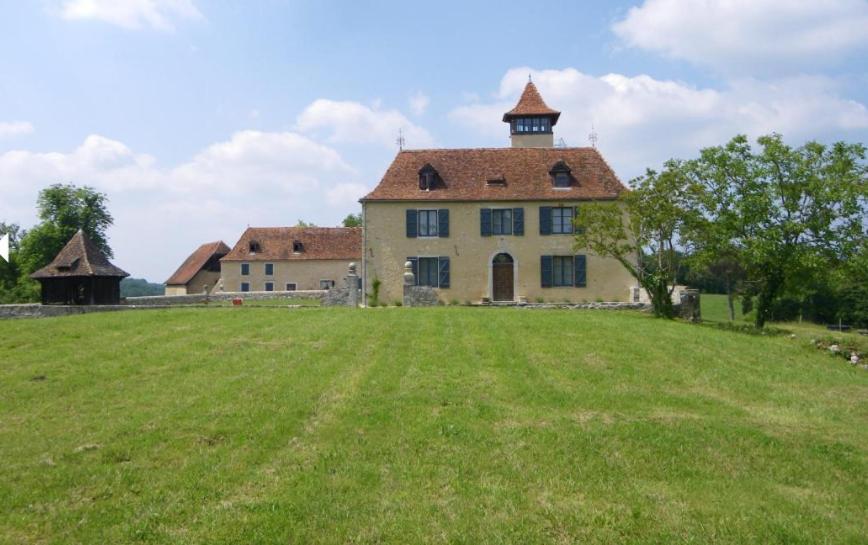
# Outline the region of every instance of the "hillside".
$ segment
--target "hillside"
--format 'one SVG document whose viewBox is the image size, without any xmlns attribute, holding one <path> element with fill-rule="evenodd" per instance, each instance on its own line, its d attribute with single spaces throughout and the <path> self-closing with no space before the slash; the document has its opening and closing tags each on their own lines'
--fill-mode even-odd
<svg viewBox="0 0 868 545">
<path fill-rule="evenodd" d="M 166 287 L 162 284 L 151 283 L 144 279 L 132 278 L 123 278 L 120 283 L 121 297 L 132 297 L 158 295 L 164 295 Z"/>
<path fill-rule="evenodd" d="M 347 309 L 216 308 L 133 311 L 55 319 L 0 321 L 0 483 L 0 543 L 774 543 L 860 543 L 868 533 L 868 373 L 786 337 L 759 337 L 653 319 L 637 313 L 460 308 L 351 310 Z"/>
</svg>

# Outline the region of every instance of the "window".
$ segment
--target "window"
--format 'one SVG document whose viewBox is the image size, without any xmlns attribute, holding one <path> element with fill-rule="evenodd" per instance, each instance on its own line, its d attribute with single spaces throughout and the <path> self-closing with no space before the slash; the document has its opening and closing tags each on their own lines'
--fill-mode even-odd
<svg viewBox="0 0 868 545">
<path fill-rule="evenodd" d="M 570 234 L 574 232 L 573 227 L 574 208 L 570 207 L 554 207 L 552 210 L 552 233 L 557 234 Z"/>
<path fill-rule="evenodd" d="M 250 266 L 249 263 L 242 263 L 241 266 L 241 275 L 245 276 L 249 275 Z"/>
<path fill-rule="evenodd" d="M 274 265 L 271 263 L 266 263 L 265 266 L 265 275 L 268 276 L 273 276 L 274 272 Z"/>
<path fill-rule="evenodd" d="M 570 187 L 570 177 L 569 173 L 565 172 L 559 172 L 554 175 L 554 187 L 563 188 Z"/>
<path fill-rule="evenodd" d="M 439 176 L 435 168 L 429 164 L 425 164 L 419 171 L 419 186 L 420 190 L 430 191 L 436 187 Z"/>
<path fill-rule="evenodd" d="M 553 256 L 552 285 L 556 287 L 573 286 L 574 278 L 574 271 L 573 266 L 574 260 L 573 256 Z"/>
<path fill-rule="evenodd" d="M 334 287 L 335 283 L 333 280 L 320 280 L 320 289 L 323 290 L 327 290 L 333 287 Z"/>
<path fill-rule="evenodd" d="M 437 210 L 418 210 L 418 236 L 422 237 L 427 236 L 435 237 L 438 236 L 438 219 Z"/>
<path fill-rule="evenodd" d="M 265 291 L 269 292 L 274 291 L 274 283 L 272 282 L 266 282 L 265 285 Z"/>
<path fill-rule="evenodd" d="M 438 257 L 420 257 L 418 260 L 418 266 L 417 285 L 424 286 L 438 287 Z"/>
<path fill-rule="evenodd" d="M 240 285 L 240 291 L 243 292 L 249 292 L 250 290 L 250 284 L 246 282 L 242 282 Z"/>
<path fill-rule="evenodd" d="M 286 291 L 296 291 L 297 287 L 296 283 L 287 283 L 286 286 Z"/>
<path fill-rule="evenodd" d="M 255 254 L 261 251 L 261 247 L 258 241 L 250 241 L 249 246 L 249 251 L 251 254 Z"/>
<path fill-rule="evenodd" d="M 513 226 L 512 209 L 492 209 L 492 233 L 495 235 L 511 235 L 513 230 Z"/>
</svg>

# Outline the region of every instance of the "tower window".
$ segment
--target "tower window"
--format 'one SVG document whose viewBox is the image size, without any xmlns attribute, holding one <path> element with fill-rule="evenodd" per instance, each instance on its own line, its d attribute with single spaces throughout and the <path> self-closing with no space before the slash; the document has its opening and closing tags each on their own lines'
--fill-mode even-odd
<svg viewBox="0 0 868 545">
<path fill-rule="evenodd" d="M 511 123 L 511 128 L 513 132 L 518 134 L 527 133 L 551 133 L 551 120 L 547 117 L 527 117 L 525 118 L 521 118 L 513 119 Z"/>
</svg>

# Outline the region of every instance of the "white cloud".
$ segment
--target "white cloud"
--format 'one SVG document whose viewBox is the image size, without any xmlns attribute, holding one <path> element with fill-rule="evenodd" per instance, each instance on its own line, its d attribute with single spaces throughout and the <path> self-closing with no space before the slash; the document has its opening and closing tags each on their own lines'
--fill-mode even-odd
<svg viewBox="0 0 868 545">
<path fill-rule="evenodd" d="M 240 131 L 227 140 L 206 147 L 187 161 L 172 167 L 161 167 L 151 155 L 135 152 L 123 143 L 98 135 L 89 136 L 71 152 L 8 151 L 0 155 L 0 221 L 12 221 L 28 226 L 35 223 L 35 202 L 39 190 L 53 183 L 68 182 L 91 186 L 108 194 L 115 223 L 110 233 L 116 264 L 131 273 L 157 281 L 163 281 L 197 244 L 220 238 L 232 246 L 247 225 L 291 225 L 301 218 L 322 225 L 336 225 L 347 213 L 358 211 L 357 199 L 370 189 L 359 181 L 360 175 L 333 149 L 291 132 Z"/>
<path fill-rule="evenodd" d="M 32 124 L 28 122 L 18 121 L 13 122 L 0 122 L 0 138 L 17 136 L 27 134 L 34 132 L 34 128 Z"/>
<path fill-rule="evenodd" d="M 369 143 L 377 144 L 389 148 L 395 148 L 400 129 L 402 131 L 408 148 L 425 148 L 434 146 L 434 140 L 426 130 L 412 123 L 397 110 L 382 110 L 376 103 L 372 108 L 357 102 L 319 99 L 308 106 L 297 119 L 297 129 L 306 133 L 323 133 L 329 142 L 336 143 L 364 144 Z"/>
<path fill-rule="evenodd" d="M 610 74 L 599 77 L 584 74 L 573 68 L 538 71 L 524 67 L 508 70 L 493 101 L 462 106 L 450 112 L 450 120 L 476 130 L 487 143 L 494 141 L 502 143 L 508 134 L 506 126 L 501 120 L 502 113 L 514 105 L 530 74 L 549 106 L 563 112 L 555 131 L 556 138 L 563 137 L 568 145 L 585 147 L 592 122 L 600 138 L 598 146 L 622 178 L 627 179 L 643 172 L 645 167 L 657 167 L 669 157 L 693 157 L 701 147 L 723 143 L 736 134 L 745 133 L 753 137 L 775 131 L 781 133 L 790 141 L 799 142 L 809 138 L 859 139 L 868 135 L 868 110 L 863 104 L 839 96 L 836 81 L 827 78 L 802 76 L 768 82 L 746 79 L 732 81 L 723 89 L 699 88 L 680 82 L 658 80 L 646 75 L 632 76 Z"/>
<path fill-rule="evenodd" d="M 148 27 L 160 30 L 173 30 L 175 21 L 184 19 L 191 20 L 201 19 L 202 15 L 192 0 L 65 0 L 59 7 L 58 12 L 61 17 L 68 20 L 96 20 L 130 29 L 139 29 Z"/>
<path fill-rule="evenodd" d="M 415 115 L 419 116 L 424 114 L 428 107 L 430 103 L 430 97 L 419 91 L 409 98 L 409 105 L 411 110 Z"/>
<path fill-rule="evenodd" d="M 843 55 L 868 48 L 868 4 L 863 0 L 786 0 L 697 0 L 686 2 L 682 0 L 645 0 L 641 6 L 631 8 L 624 18 L 613 25 L 613 31 L 626 45 L 656 52 L 670 57 L 713 67 L 729 73 L 743 73 L 756 67 L 777 72 L 790 68 L 804 69 L 806 64 L 819 64 L 839 60 Z"/>
</svg>

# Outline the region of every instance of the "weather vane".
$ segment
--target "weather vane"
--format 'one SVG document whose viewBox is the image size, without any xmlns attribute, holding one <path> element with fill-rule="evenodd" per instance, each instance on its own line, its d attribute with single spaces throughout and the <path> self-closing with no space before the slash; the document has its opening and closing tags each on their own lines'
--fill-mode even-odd
<svg viewBox="0 0 868 545">
<path fill-rule="evenodd" d="M 399 128 L 399 134 L 397 140 L 396 138 L 396 143 L 397 143 L 399 147 L 399 151 L 403 151 L 403 150 L 405 143 L 405 137 L 404 139 L 402 128 Z"/>
<path fill-rule="evenodd" d="M 598 135 L 596 131 L 595 130 L 593 122 L 592 124 L 592 128 L 590 133 L 588 136 L 589 141 L 590 141 L 592 147 L 595 148 L 598 140 Z"/>
</svg>

